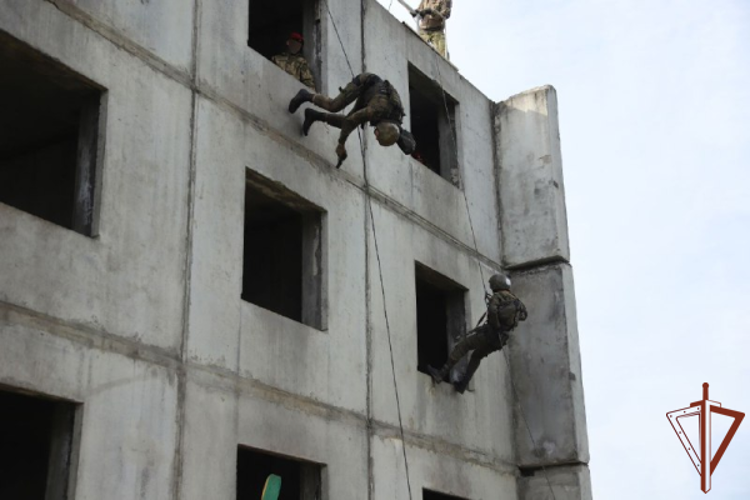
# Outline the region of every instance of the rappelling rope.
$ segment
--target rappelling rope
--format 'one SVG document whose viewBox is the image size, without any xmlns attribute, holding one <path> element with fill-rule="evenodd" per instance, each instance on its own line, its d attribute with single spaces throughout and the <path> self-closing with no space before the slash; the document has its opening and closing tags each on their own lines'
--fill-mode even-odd
<svg viewBox="0 0 750 500">
<path fill-rule="evenodd" d="M 396 402 L 400 434 L 405 467 L 405 472 L 409 499 L 412 500 L 412 489 L 410 479 L 409 466 L 406 447 L 406 442 L 401 409 L 400 398 L 396 374 L 392 339 L 388 314 L 381 261 L 371 197 L 369 191 L 369 183 L 367 173 L 367 167 L 366 156 L 363 138 L 358 127 L 357 131 L 359 140 L 364 172 L 364 179 L 366 191 L 366 196 L 372 228 L 376 256 L 377 260 L 383 306 L 389 348 L 393 382 Z M 354 72 L 335 21 L 328 4 L 328 0 L 324 2 L 329 17 L 333 26 L 350 72 L 353 78 L 355 76 Z"/>
<path fill-rule="evenodd" d="M 457 132 L 453 125 L 449 111 L 446 93 L 443 84 L 439 65 L 438 52 L 434 51 L 435 65 L 438 77 L 438 85 L 441 90 L 446 117 L 449 124 L 458 173 L 459 185 L 464 197 L 467 214 L 471 229 L 475 251 L 479 256 L 479 252 L 467 196 L 462 180 L 462 174 L 457 147 Z M 508 375 L 513 391 L 515 400 L 518 401 L 518 407 L 534 449 L 537 449 L 537 445 L 522 406 L 519 400 L 518 393 L 510 368 L 509 352 L 506 348 L 504 357 L 508 371 Z M 557 500 L 546 469 L 543 464 L 541 466 L 553 500 Z M 483 286 L 484 286 L 484 277 L 482 270 L 481 263 L 478 262 L 480 272 Z"/>
</svg>

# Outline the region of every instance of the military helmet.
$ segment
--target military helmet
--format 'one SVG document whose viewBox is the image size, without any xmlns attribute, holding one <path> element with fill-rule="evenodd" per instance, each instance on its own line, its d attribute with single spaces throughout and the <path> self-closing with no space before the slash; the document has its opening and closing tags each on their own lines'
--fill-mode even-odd
<svg viewBox="0 0 750 500">
<path fill-rule="evenodd" d="M 381 146 L 390 146 L 396 143 L 399 138 L 401 131 L 399 126 L 395 122 L 384 120 L 376 124 L 377 140 Z"/>
<path fill-rule="evenodd" d="M 510 290 L 511 282 L 508 276 L 502 273 L 499 273 L 492 276 L 489 280 L 490 288 L 495 292 L 503 290 Z"/>
</svg>

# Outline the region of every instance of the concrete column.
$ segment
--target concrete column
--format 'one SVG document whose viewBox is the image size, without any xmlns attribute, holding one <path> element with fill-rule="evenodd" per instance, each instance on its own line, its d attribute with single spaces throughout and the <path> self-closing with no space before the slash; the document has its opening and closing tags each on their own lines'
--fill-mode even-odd
<svg viewBox="0 0 750 500">
<path fill-rule="evenodd" d="M 514 291 L 528 307 L 530 317 L 515 330 L 507 353 L 510 359 L 514 392 L 516 460 L 521 473 L 519 480 L 519 500 L 545 500 L 554 498 L 583 500 L 591 498 L 590 478 L 587 464 L 589 459 L 573 279 L 570 259 L 557 111 L 556 91 L 550 86 L 543 86 L 512 97 L 496 106 L 494 119 L 498 188 L 502 224 L 503 262 L 512 275 Z"/>
<path fill-rule="evenodd" d="M 497 104 L 494 118 L 496 155 L 499 169 L 498 182 L 505 266 L 515 266 L 562 259 L 566 261 L 570 259 L 560 145 L 556 91 L 552 86 L 543 86 L 517 95 Z"/>
</svg>

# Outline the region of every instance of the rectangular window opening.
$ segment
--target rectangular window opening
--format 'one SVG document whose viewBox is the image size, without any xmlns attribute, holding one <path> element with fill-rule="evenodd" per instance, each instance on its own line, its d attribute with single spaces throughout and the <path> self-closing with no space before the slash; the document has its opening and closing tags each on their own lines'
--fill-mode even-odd
<svg viewBox="0 0 750 500">
<path fill-rule="evenodd" d="M 242 299 L 286 317 L 321 330 L 326 330 L 324 291 L 324 214 L 323 210 L 277 183 L 248 169 L 245 202 L 244 254 Z"/>
<path fill-rule="evenodd" d="M 0 390 L 0 468 L 3 478 L 0 482 L 0 498 L 7 499 L 42 500 L 65 500 L 74 498 L 72 480 L 75 476 L 75 427 L 77 404 Z"/>
<path fill-rule="evenodd" d="M 321 479 L 322 465 L 269 453 L 263 451 L 241 446 L 238 450 L 237 463 L 237 500 L 254 499 L 261 499 L 264 488 L 271 475 L 277 476 L 272 482 L 280 483 L 279 500 L 320 500 L 322 496 L 322 488 Z"/>
<path fill-rule="evenodd" d="M 423 500 L 467 500 L 467 499 L 460 497 L 455 496 L 441 493 L 425 489 L 423 489 Z"/>
<path fill-rule="evenodd" d="M 465 300 L 467 289 L 459 284 L 419 263 L 415 263 L 418 360 L 417 365 L 417 370 L 428 375 L 427 365 L 437 368 L 442 367 L 448 359 L 449 351 L 457 340 L 465 333 Z M 462 368 L 458 364 L 454 370 Z"/>
<path fill-rule="evenodd" d="M 101 104 L 104 89 L 58 62 L 0 31 L 0 65 L 2 72 L 0 79 L 0 128 L 3 132 L 0 136 L 0 202 L 90 237 L 95 233 L 96 191 L 100 153 Z"/>
<path fill-rule="evenodd" d="M 412 156 L 428 168 L 453 184 L 460 188 L 456 129 L 456 121 L 458 102 L 443 90 L 437 82 L 432 80 L 410 64 L 409 69 L 409 84 L 411 131 L 415 136 L 417 148 Z"/>
<path fill-rule="evenodd" d="M 276 55 L 284 53 L 287 49 L 287 41 L 292 32 L 302 34 L 304 41 L 301 52 L 307 62 L 316 82 L 315 88 L 319 88 L 321 69 L 321 37 L 320 8 L 318 0 L 249 0 L 249 21 L 248 46 L 270 60 Z"/>
</svg>

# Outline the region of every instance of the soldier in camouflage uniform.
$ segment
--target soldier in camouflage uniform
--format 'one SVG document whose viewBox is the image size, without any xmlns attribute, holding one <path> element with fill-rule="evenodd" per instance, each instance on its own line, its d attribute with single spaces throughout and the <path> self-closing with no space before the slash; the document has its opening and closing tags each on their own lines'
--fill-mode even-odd
<svg viewBox="0 0 750 500">
<path fill-rule="evenodd" d="M 289 110 L 292 114 L 306 101 L 332 113 L 325 113 L 308 108 L 305 112 L 303 132 L 306 136 L 313 123 L 321 121 L 341 130 L 336 151 L 339 160 L 337 165 L 338 169 L 347 156 L 345 143 L 349 135 L 359 126 L 363 126 L 368 122 L 375 127 L 375 136 L 381 146 L 390 146 L 397 143 L 405 154 L 410 154 L 414 151 L 416 144 L 411 133 L 401 126 L 402 120 L 405 115 L 399 94 L 390 83 L 371 73 L 362 73 L 354 78 L 345 88 L 340 89 L 339 95 L 333 99 L 320 94 L 313 94 L 303 88 L 290 102 Z M 355 105 L 348 114 L 334 114 L 356 101 Z"/>
<path fill-rule="evenodd" d="M 433 47 L 438 53 L 447 58 L 447 53 L 445 31 L 445 26 L 446 20 L 451 16 L 452 0 L 422 0 L 416 10 L 412 12 L 413 17 L 420 16 L 419 25 L 419 31 L 420 37 Z"/>
<path fill-rule="evenodd" d="M 286 42 L 287 50 L 281 54 L 273 56 L 271 60 L 278 66 L 285 71 L 296 78 L 305 85 L 311 89 L 315 89 L 315 82 L 307 61 L 301 53 L 304 42 L 302 35 L 292 32 Z"/>
<path fill-rule="evenodd" d="M 489 283 L 493 292 L 488 301 L 487 322 L 469 333 L 454 346 L 445 365 L 439 370 L 428 365 L 428 370 L 435 383 L 440 383 L 446 379 L 452 369 L 468 352 L 473 350 L 467 369 L 462 379 L 455 384 L 456 392 L 463 393 L 483 358 L 495 351 L 501 350 L 506 344 L 509 338 L 509 333 L 517 326 L 519 321 L 524 321 L 527 317 L 527 311 L 523 303 L 510 290 L 510 279 L 503 274 L 496 274 L 490 278 Z"/>
</svg>

